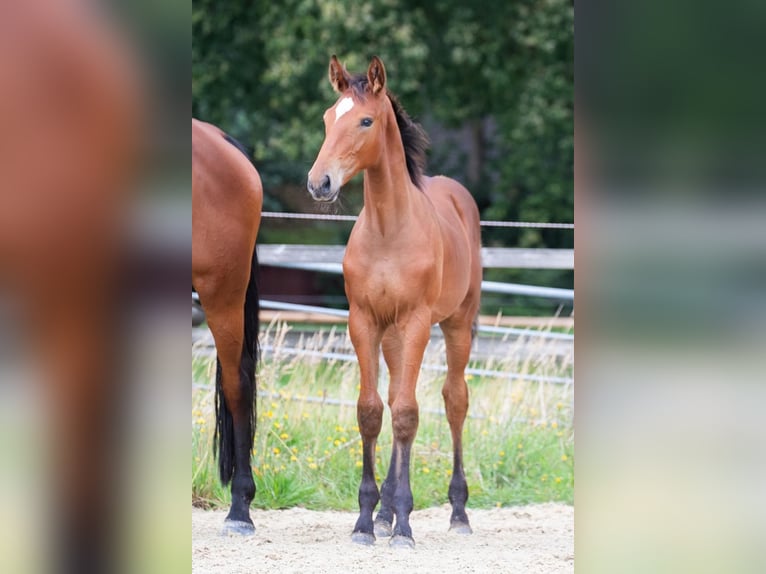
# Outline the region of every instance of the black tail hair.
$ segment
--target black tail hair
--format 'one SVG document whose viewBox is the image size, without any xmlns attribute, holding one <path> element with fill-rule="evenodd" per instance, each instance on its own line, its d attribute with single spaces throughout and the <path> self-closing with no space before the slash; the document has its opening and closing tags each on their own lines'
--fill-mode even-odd
<svg viewBox="0 0 766 574">
<path fill-rule="evenodd" d="M 252 452 L 256 423 L 257 390 L 256 379 L 256 369 L 259 356 L 258 336 L 259 330 L 259 312 L 258 267 L 257 251 L 254 246 L 253 252 L 250 277 L 246 292 L 244 308 L 244 336 L 240 367 L 240 384 L 246 400 L 250 407 L 248 433 L 248 453 Z M 217 362 L 215 403 L 216 411 L 216 425 L 214 441 L 216 445 L 219 464 L 219 473 L 221 481 L 224 486 L 228 485 L 233 475 L 235 463 L 233 418 L 225 402 L 222 385 L 222 375 L 220 362 Z"/>
</svg>

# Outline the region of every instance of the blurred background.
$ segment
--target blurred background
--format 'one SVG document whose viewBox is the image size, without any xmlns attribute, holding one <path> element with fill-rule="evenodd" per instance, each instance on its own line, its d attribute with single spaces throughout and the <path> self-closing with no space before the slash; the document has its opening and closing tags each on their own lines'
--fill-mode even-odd
<svg viewBox="0 0 766 574">
<path fill-rule="evenodd" d="M 10 0 L 0 4 L 0 273 L 0 572 L 164 572 L 189 570 L 188 431 L 189 396 L 188 295 L 191 226 L 189 94 L 190 6 L 185 0 L 106 2 L 87 0 Z"/>
<path fill-rule="evenodd" d="M 763 484 L 765 435 L 763 423 L 766 267 L 766 116 L 763 105 L 766 86 L 761 70 L 765 41 L 766 3 L 745 1 L 726 4 L 683 0 L 671 3 L 652 1 L 579 2 L 577 7 L 576 92 L 576 171 L 578 331 L 576 379 L 577 424 L 576 554 L 577 572 L 677 573 L 764 572 L 763 534 L 766 530 L 766 491 Z"/>
<path fill-rule="evenodd" d="M 365 73 L 372 54 L 380 56 L 386 67 L 389 87 L 412 117 L 421 122 L 432 140 L 426 173 L 449 175 L 464 184 L 476 198 L 483 220 L 573 223 L 573 4 L 565 0 L 467 3 L 459 1 L 377 0 L 366 2 L 288 0 L 283 2 L 194 0 L 192 14 L 192 115 L 221 127 L 250 147 L 265 187 L 264 211 L 314 213 L 320 212 L 305 190 L 306 177 L 324 138 L 322 114 L 336 99 L 326 75 L 330 56 L 335 53 L 351 73 Z M 340 276 L 264 268 L 263 297 L 347 308 Z M 345 245 L 353 223 L 264 218 L 258 240 L 262 243 Z M 566 228 L 483 227 L 484 247 L 573 249 L 574 231 Z M 482 310 L 484 314 L 543 315 L 571 313 L 571 302 L 526 296 L 485 294 Z M 573 270 L 569 268 L 486 268 L 484 280 L 502 280 L 549 287 L 573 288 Z M 362 205 L 361 174 L 345 187 L 334 214 L 357 215 Z"/>
<path fill-rule="evenodd" d="M 766 258 L 765 151 L 764 2 L 578 2 L 577 79 L 578 341 L 577 348 L 577 566 L 582 572 L 763 572 L 764 493 L 763 367 Z M 392 88 L 412 115 L 421 120 L 434 140 L 429 170 L 455 176 L 473 190 L 486 220 L 572 221 L 572 3 L 536 0 L 507 2 L 232 2 L 144 1 L 113 4 L 119 34 L 139 54 L 154 121 L 148 124 L 151 184 L 142 184 L 118 222 L 130 220 L 144 267 L 119 261 L 145 297 L 120 299 L 132 323 L 109 323 L 131 343 L 113 370 L 122 376 L 130 365 L 130 385 L 111 381 L 108 389 L 136 389 L 138 398 L 117 401 L 121 420 L 129 421 L 131 448 L 112 449 L 128 470 L 108 485 L 107 496 L 122 503 L 119 564 L 136 572 L 189 571 L 189 420 L 188 275 L 169 271 L 189 264 L 189 77 L 195 115 L 220 125 L 251 147 L 267 188 L 267 210 L 308 211 L 304 178 L 322 139 L 321 112 L 335 100 L 326 79 L 327 58 L 335 52 L 351 71 L 362 71 L 373 52 L 385 61 Z M 66 456 L 52 464 L 49 418 L 54 387 L 38 383 L 45 361 L 24 336 L 26 326 L 3 291 L 0 422 L 1 490 L 0 571 L 63 570 L 50 565 L 50 494 L 73 464 Z M 0 78 L 3 96 L 32 59 L 18 51 L 20 7 L 35 7 L 50 20 L 52 3 L 42 0 L 0 2 Z M 571 248 L 572 231 L 485 229 L 484 245 Z M 296 234 L 302 242 L 343 244 L 348 227 L 316 222 L 308 229 L 275 221 L 263 222 L 263 238 L 280 243 Z M 513 278 L 540 285 L 571 286 L 571 275 L 557 271 L 515 270 Z M 4 216 L 28 193 L 4 179 L 0 191 Z M 29 124 L 3 125 L 3 160 Z M 29 117 L 31 99 L 1 108 L 3 121 Z M 350 185 L 340 213 L 356 214 L 359 199 Z M 33 148 L 25 158 L 45 175 L 43 156 Z M 0 270 L 4 288 L 19 275 L 6 264 Z M 18 245 L 17 236 L 7 233 L 1 247 Z M 66 267 L 71 252 L 51 250 Z M 83 3 L 69 2 L 64 9 L 75 13 Z M 56 17 L 54 28 L 65 29 L 65 19 Z"/>
</svg>

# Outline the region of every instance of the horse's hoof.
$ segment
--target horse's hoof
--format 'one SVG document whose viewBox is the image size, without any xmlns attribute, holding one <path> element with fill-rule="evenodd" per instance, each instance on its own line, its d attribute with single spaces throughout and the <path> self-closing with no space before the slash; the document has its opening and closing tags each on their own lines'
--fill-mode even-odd
<svg viewBox="0 0 766 574">
<path fill-rule="evenodd" d="M 357 531 L 358 532 L 353 532 L 351 538 L 354 543 L 367 546 L 374 545 L 376 540 L 374 534 L 365 532 Z"/>
<path fill-rule="evenodd" d="M 392 534 L 392 524 L 386 520 L 380 519 L 376 519 L 374 523 L 374 532 L 377 537 L 390 537 Z"/>
<path fill-rule="evenodd" d="M 457 521 L 453 521 L 450 526 L 449 531 L 454 532 L 458 534 L 465 535 L 469 535 L 473 533 L 472 529 L 468 523 L 464 522 Z"/>
<path fill-rule="evenodd" d="M 391 547 L 404 548 L 415 548 L 415 542 L 413 538 L 407 536 L 401 535 L 395 535 L 390 539 L 389 544 Z"/>
<path fill-rule="evenodd" d="M 255 533 L 255 528 L 253 524 L 248 522 L 236 520 L 230 520 L 226 519 L 220 534 L 223 536 L 253 536 Z"/>
</svg>

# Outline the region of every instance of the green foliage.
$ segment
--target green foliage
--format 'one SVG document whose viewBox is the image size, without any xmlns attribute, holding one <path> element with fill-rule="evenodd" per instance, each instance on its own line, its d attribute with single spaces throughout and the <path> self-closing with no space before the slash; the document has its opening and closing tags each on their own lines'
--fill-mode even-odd
<svg viewBox="0 0 766 574">
<path fill-rule="evenodd" d="M 265 210 L 310 210 L 304 189 L 306 174 L 324 138 L 322 113 L 336 98 L 327 80 L 328 60 L 334 52 L 351 72 L 363 72 L 374 53 L 384 59 L 391 88 L 411 115 L 441 129 L 433 130 L 428 172 L 449 174 L 465 184 L 477 200 L 483 219 L 558 222 L 573 222 L 573 44 L 574 12 L 571 0 L 489 0 L 471 3 L 460 0 L 377 0 L 362 2 L 335 0 L 285 0 L 279 3 L 262 0 L 193 0 L 192 114 L 221 126 L 251 147 L 266 189 Z M 573 248 L 572 230 L 484 229 L 482 242 L 488 246 Z M 572 271 L 498 270 L 491 279 L 572 288 Z M 501 307 L 507 315 L 511 307 L 522 314 L 550 314 L 556 310 L 550 302 L 526 300 Z M 358 177 L 344 188 L 342 209 L 355 214 L 360 206 L 360 181 Z M 294 223 L 272 223 L 262 229 L 261 241 L 277 242 L 296 229 Z M 335 225 L 330 233 L 307 234 L 310 242 L 344 243 L 349 229 Z M 462 129 L 462 139 L 440 135 L 446 129 Z M 495 313 L 499 307 L 486 303 L 482 312 Z"/>
<path fill-rule="evenodd" d="M 268 192 L 283 185 L 300 185 L 323 139 L 322 114 L 334 97 L 325 75 L 330 54 L 336 53 L 351 71 L 364 71 L 372 53 L 380 55 L 386 64 L 392 88 L 412 115 L 431 117 L 447 127 L 475 126 L 470 135 L 479 151 L 471 173 L 465 164 L 453 175 L 469 185 L 486 218 L 555 221 L 573 220 L 573 6 L 570 0 L 490 0 L 476 4 L 453 0 L 377 0 L 359 3 L 336 0 L 286 0 L 278 3 L 261 0 L 193 0 L 193 114 L 223 127 L 252 146 Z M 491 231 L 484 242 L 511 245 L 561 247 L 572 246 L 572 232 L 506 231 Z M 440 147 L 449 143 L 434 140 L 431 171 L 440 171 Z M 489 120 L 493 130 L 479 128 Z"/>
</svg>

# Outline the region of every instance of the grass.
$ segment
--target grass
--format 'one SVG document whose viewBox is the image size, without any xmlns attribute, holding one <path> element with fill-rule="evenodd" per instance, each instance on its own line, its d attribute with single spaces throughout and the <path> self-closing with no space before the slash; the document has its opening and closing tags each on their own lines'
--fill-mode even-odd
<svg viewBox="0 0 766 574">
<path fill-rule="evenodd" d="M 358 389 L 358 368 L 355 362 L 321 359 L 290 354 L 284 338 L 290 328 L 284 324 L 271 324 L 261 335 L 261 344 L 274 347 L 261 361 L 258 377 L 259 392 L 257 429 L 252 462 L 257 491 L 253 506 L 259 508 L 357 509 L 357 494 L 361 473 L 361 442 L 356 424 L 356 400 Z M 573 502 L 574 473 L 572 412 L 573 386 L 537 383 L 515 379 L 467 375 L 471 404 L 464 431 L 464 465 L 470 493 L 469 508 L 490 507 L 550 501 Z M 447 503 L 447 490 L 452 470 L 452 444 L 441 396 L 442 373 L 422 370 L 417 393 L 420 410 L 420 425 L 413 449 L 411 480 L 415 509 Z M 206 507 L 228 506 L 231 496 L 219 483 L 212 442 L 214 423 L 213 390 L 214 360 L 198 348 L 193 351 L 193 379 L 192 446 L 192 494 L 194 504 Z M 472 366 L 495 371 L 571 377 L 572 356 L 556 358 L 545 350 L 550 343 L 541 339 L 534 354 L 523 355 L 517 342 L 509 342 L 507 354 Z M 345 332 L 337 331 L 326 337 L 302 336 L 298 349 L 351 353 Z M 390 414 L 387 407 L 378 446 L 377 471 L 379 481 L 385 475 L 392 444 Z M 429 350 L 423 364 L 444 364 L 443 347 Z M 385 368 L 378 388 L 385 403 L 387 392 Z"/>
</svg>

